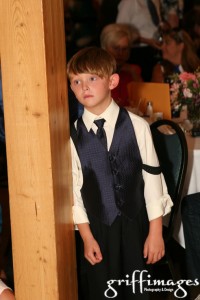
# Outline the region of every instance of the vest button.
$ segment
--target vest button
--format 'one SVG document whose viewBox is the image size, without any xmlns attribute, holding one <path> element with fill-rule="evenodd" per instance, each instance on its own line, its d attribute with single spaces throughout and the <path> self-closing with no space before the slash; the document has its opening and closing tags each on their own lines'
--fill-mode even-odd
<svg viewBox="0 0 200 300">
<path fill-rule="evenodd" d="M 116 159 L 115 155 L 110 154 L 109 156 L 109 160 L 112 162 L 116 160 Z"/>
<path fill-rule="evenodd" d="M 118 175 L 119 173 L 119 171 L 115 169 L 112 170 L 113 175 Z"/>
<path fill-rule="evenodd" d="M 114 187 L 116 191 L 118 191 L 122 189 L 122 185 L 116 184 Z"/>
<path fill-rule="evenodd" d="M 118 207 L 122 207 L 124 203 L 124 200 L 120 199 L 117 200 L 117 205 Z"/>
</svg>

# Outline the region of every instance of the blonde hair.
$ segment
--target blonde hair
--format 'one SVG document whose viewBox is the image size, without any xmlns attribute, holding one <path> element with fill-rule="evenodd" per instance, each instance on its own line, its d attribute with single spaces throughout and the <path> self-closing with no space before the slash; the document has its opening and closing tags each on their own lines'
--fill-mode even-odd
<svg viewBox="0 0 200 300">
<path fill-rule="evenodd" d="M 130 25 L 126 24 L 122 24 L 114 23 L 106 26 L 103 29 L 100 36 L 100 43 L 102 48 L 104 49 L 108 49 L 108 47 L 117 44 L 118 40 L 124 37 L 127 37 L 129 44 L 130 48 L 132 44 L 139 38 L 139 34 L 137 30 L 138 29 L 136 29 Z"/>
<path fill-rule="evenodd" d="M 86 73 L 95 74 L 102 78 L 111 76 L 112 74 L 116 72 L 116 62 L 113 56 L 109 54 L 106 50 L 96 47 L 88 47 L 79 51 L 75 54 L 72 57 L 69 61 L 67 65 L 67 75 L 70 80 L 71 73 L 76 75 L 82 73 Z"/>
</svg>

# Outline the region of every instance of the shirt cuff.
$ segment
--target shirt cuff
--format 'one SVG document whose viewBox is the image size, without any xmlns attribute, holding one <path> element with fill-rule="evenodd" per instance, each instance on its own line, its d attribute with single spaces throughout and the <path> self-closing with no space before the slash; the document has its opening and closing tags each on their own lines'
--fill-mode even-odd
<svg viewBox="0 0 200 300">
<path fill-rule="evenodd" d="M 75 226 L 76 224 L 89 223 L 89 222 L 86 211 L 81 207 L 77 206 L 74 206 L 72 207 L 73 219 Z"/>
<path fill-rule="evenodd" d="M 159 202 L 153 203 L 152 203 L 149 205 L 147 205 L 147 210 L 149 221 L 150 221 L 157 218 L 161 216 L 164 216 L 171 212 L 171 208 L 173 205 L 173 203 L 169 195 L 167 194 L 165 195 L 163 195 L 159 200 Z M 157 204 L 160 203 L 159 205 Z"/>
</svg>

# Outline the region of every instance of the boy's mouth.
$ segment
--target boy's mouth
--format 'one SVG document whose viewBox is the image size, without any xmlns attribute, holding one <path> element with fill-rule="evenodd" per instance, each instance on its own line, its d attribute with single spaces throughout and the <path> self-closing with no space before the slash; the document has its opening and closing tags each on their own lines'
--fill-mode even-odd
<svg viewBox="0 0 200 300">
<path fill-rule="evenodd" d="M 90 98 L 94 96 L 91 95 L 84 95 L 84 99 Z"/>
</svg>

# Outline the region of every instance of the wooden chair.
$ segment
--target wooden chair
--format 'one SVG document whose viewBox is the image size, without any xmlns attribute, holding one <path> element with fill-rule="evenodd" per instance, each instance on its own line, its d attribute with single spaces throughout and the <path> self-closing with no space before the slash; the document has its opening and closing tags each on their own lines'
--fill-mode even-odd
<svg viewBox="0 0 200 300">
<path fill-rule="evenodd" d="M 188 155 L 188 151 L 186 139 L 185 135 L 179 125 L 174 122 L 170 120 L 158 120 L 150 125 L 151 130 L 155 148 L 160 164 L 161 169 L 163 174 L 168 188 L 168 192 L 174 204 L 171 210 L 169 218 L 168 226 L 163 226 L 163 235 L 164 237 L 166 254 L 164 260 L 168 265 L 173 279 L 178 279 L 175 270 L 174 264 L 172 258 L 173 254 L 171 250 L 171 242 L 173 242 L 173 235 L 176 218 L 180 207 L 183 186 L 185 178 L 187 167 Z M 161 130 L 162 127 L 167 128 L 167 130 Z"/>
<path fill-rule="evenodd" d="M 170 96 L 169 84 L 165 83 L 156 83 L 136 82 L 132 82 L 127 85 L 128 90 L 129 100 L 131 104 L 132 107 L 138 107 L 140 111 L 144 114 L 146 110 L 146 106 L 148 101 L 152 101 L 153 104 L 153 108 L 154 112 L 163 112 L 163 118 L 166 119 L 171 119 L 171 115 Z"/>
</svg>

